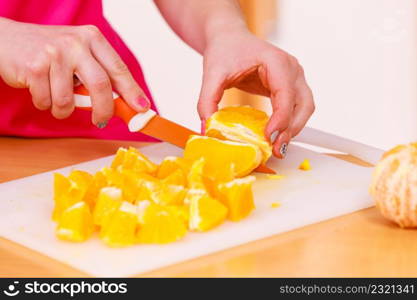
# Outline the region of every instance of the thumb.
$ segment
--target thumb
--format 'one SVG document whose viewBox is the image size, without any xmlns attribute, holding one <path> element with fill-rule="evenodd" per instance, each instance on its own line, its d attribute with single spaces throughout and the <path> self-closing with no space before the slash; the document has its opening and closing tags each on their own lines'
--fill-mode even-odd
<svg viewBox="0 0 417 300">
<path fill-rule="evenodd" d="M 218 105 L 223 95 L 224 91 L 224 77 L 220 73 L 212 72 L 204 72 L 203 77 L 202 85 L 201 89 L 197 108 L 200 118 L 203 122 L 209 118 L 212 114 L 218 110 Z"/>
</svg>

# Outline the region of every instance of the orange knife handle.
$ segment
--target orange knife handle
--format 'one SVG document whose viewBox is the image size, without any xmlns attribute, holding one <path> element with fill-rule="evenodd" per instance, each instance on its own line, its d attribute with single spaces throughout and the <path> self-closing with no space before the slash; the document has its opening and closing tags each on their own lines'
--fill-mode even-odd
<svg viewBox="0 0 417 300">
<path fill-rule="evenodd" d="M 129 130 L 133 132 L 140 131 L 147 123 L 151 119 L 157 114 L 154 111 L 150 110 L 144 113 L 138 113 L 128 105 L 122 97 L 117 94 L 118 93 L 113 92 L 114 106 L 114 115 L 121 118 L 128 126 Z M 83 110 L 92 111 L 92 106 L 91 99 L 88 91 L 83 85 L 79 85 L 74 88 L 74 94 L 75 106 Z"/>
</svg>

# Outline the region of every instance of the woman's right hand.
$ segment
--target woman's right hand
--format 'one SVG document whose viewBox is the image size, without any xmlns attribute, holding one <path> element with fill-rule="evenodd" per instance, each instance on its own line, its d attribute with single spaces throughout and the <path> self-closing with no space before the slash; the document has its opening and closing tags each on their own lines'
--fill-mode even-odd
<svg viewBox="0 0 417 300">
<path fill-rule="evenodd" d="M 17 22 L 0 17 L 0 76 L 9 85 L 16 88 L 29 88 L 34 106 L 41 110 L 50 109 L 54 117 L 61 119 L 68 117 L 74 109 L 73 89 L 74 85 L 74 74 L 86 87 L 91 95 L 93 109 L 92 122 L 100 128 L 104 127 L 113 115 L 113 106 L 112 87 L 120 94 L 132 108 L 140 112 L 145 111 L 150 107 L 149 101 L 142 90 L 134 79 L 128 68 L 100 31 L 94 25 L 74 26 L 48 26 Z"/>
</svg>

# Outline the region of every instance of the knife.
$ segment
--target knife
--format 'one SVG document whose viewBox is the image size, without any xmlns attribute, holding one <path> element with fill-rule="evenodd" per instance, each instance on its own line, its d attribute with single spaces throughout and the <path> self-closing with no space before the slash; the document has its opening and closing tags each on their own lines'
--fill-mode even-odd
<svg viewBox="0 0 417 300">
<path fill-rule="evenodd" d="M 120 117 L 127 125 L 130 132 L 140 132 L 155 138 L 172 144 L 181 148 L 184 148 L 188 139 L 192 135 L 200 135 L 200 134 L 189 129 L 164 118 L 160 116 L 154 111 L 150 109 L 147 112 L 139 113 L 130 107 L 121 96 L 114 92 L 113 91 L 114 107 L 114 115 Z M 75 107 L 85 110 L 91 111 L 92 109 L 91 99 L 88 90 L 81 84 L 79 84 L 74 87 L 74 97 Z M 276 172 L 270 168 L 264 165 L 261 165 L 254 171 L 262 173 L 276 174 Z"/>
</svg>

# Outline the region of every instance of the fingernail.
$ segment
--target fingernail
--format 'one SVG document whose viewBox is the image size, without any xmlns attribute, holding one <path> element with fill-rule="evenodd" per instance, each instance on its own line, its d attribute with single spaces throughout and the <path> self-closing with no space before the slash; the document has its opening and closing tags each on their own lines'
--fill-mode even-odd
<svg viewBox="0 0 417 300">
<path fill-rule="evenodd" d="M 273 132 L 270 136 L 270 142 L 273 143 L 274 143 L 277 137 L 278 137 L 279 131 L 277 130 Z"/>
<path fill-rule="evenodd" d="M 141 96 L 137 99 L 137 103 L 143 108 L 145 108 L 145 109 L 150 107 L 150 103 L 145 97 Z"/>
<path fill-rule="evenodd" d="M 108 121 L 105 121 L 97 123 L 97 125 L 96 126 L 100 129 L 102 129 L 106 127 L 108 123 Z"/>
<path fill-rule="evenodd" d="M 280 148 L 280 153 L 282 157 L 285 157 L 286 155 L 288 146 L 287 143 L 283 143 Z"/>
<path fill-rule="evenodd" d="M 203 120 L 201 122 L 201 134 L 204 135 L 205 135 L 206 126 L 206 122 L 207 121 Z"/>
</svg>

